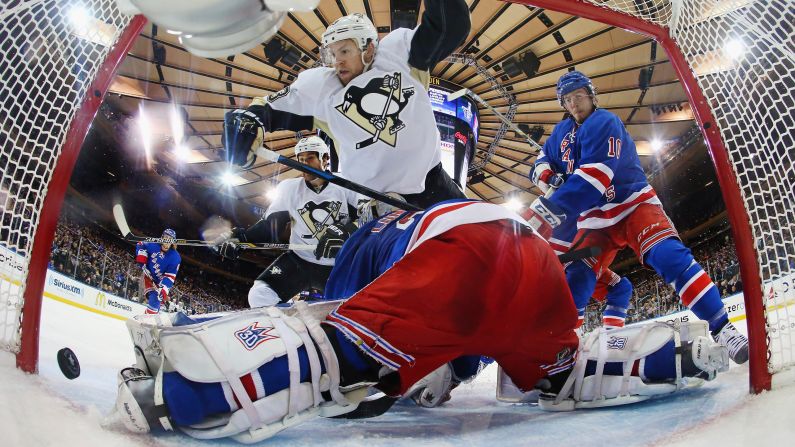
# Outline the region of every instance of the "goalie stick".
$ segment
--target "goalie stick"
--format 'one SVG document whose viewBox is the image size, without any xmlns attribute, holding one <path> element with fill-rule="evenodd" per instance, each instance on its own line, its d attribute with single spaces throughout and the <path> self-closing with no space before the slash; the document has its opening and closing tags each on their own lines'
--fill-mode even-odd
<svg viewBox="0 0 795 447">
<path fill-rule="evenodd" d="M 217 244 L 201 240 L 180 239 L 156 237 L 137 236 L 132 233 L 127 222 L 122 206 L 116 203 L 113 207 L 113 214 L 117 225 L 124 239 L 130 241 L 136 242 L 169 243 L 184 246 L 215 247 Z M 288 244 L 236 242 L 240 249 L 259 250 L 314 250 L 316 246 L 305 244 Z"/>
<path fill-rule="evenodd" d="M 402 210 L 409 211 L 422 211 L 422 209 L 411 204 L 365 186 L 335 175 L 326 171 L 316 169 L 292 159 L 288 158 L 268 149 L 262 147 L 257 150 L 257 155 L 269 161 L 282 164 L 302 172 L 312 174 L 332 183 L 342 187 L 367 196 L 371 198 L 390 205 Z"/>
</svg>

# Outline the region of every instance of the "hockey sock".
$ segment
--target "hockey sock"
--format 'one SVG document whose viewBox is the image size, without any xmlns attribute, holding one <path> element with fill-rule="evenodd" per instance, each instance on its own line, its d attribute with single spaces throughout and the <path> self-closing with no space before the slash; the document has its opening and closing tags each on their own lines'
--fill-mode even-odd
<svg viewBox="0 0 795 447">
<path fill-rule="evenodd" d="M 603 325 L 607 328 L 618 328 L 624 326 L 630 299 L 632 294 L 632 286 L 627 278 L 622 278 L 619 282 L 609 288 L 606 298 L 606 305 L 603 316 Z"/>
<path fill-rule="evenodd" d="M 155 314 L 159 313 L 160 309 L 160 301 L 158 293 L 154 291 L 146 293 L 147 299 L 147 307 L 145 313 L 148 314 Z"/>
<path fill-rule="evenodd" d="M 224 383 L 202 383 L 190 381 L 176 372 L 164 373 L 163 382 L 163 394 L 171 419 L 178 425 L 191 425 L 200 423 L 207 417 L 212 415 L 229 413 L 240 408 L 238 400 L 229 386 Z M 255 371 L 242 377 L 241 380 L 249 396 L 252 401 L 288 388 L 290 381 L 287 356 L 284 355 L 262 365 Z M 301 382 L 310 381 L 310 368 L 306 348 L 302 346 L 298 350 L 300 369 L 300 378 Z"/>
<path fill-rule="evenodd" d="M 708 322 L 710 330 L 713 334 L 726 324 L 728 317 L 722 302 L 718 289 L 703 269 L 694 259 L 689 249 L 682 244 L 678 239 L 670 238 L 657 244 L 648 252 L 645 262 L 659 273 L 666 282 L 673 285 L 680 297 L 682 303 L 686 306 L 700 319 Z"/>
<path fill-rule="evenodd" d="M 596 275 L 592 268 L 581 261 L 574 261 L 566 270 L 566 278 L 574 300 L 575 306 L 578 312 L 578 328 L 584 320 L 584 315 L 585 309 L 594 291 L 596 284 Z"/>
</svg>

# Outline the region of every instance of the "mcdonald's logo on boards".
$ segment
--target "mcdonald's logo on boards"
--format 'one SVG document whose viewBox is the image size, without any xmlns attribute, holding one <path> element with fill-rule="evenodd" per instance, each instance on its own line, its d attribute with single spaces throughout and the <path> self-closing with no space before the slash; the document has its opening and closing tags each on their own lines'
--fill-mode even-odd
<svg viewBox="0 0 795 447">
<path fill-rule="evenodd" d="M 103 292 L 98 292 L 95 301 L 95 305 L 99 307 L 105 308 L 107 304 L 107 297 L 105 293 Z"/>
</svg>

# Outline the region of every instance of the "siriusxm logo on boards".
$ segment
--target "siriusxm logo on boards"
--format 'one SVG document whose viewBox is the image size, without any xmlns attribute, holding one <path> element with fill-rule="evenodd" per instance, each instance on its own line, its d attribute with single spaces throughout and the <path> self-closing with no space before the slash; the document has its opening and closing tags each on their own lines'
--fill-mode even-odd
<svg viewBox="0 0 795 447">
<path fill-rule="evenodd" d="M 80 286 L 72 284 L 67 283 L 58 279 L 58 278 L 53 276 L 49 282 L 52 285 L 57 288 L 70 293 L 81 296 L 83 295 L 83 290 Z"/>
</svg>

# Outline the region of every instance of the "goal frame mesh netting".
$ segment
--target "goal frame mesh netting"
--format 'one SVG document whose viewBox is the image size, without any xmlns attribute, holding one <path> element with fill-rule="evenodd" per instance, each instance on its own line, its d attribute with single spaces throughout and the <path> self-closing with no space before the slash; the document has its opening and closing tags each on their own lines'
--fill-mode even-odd
<svg viewBox="0 0 795 447">
<path fill-rule="evenodd" d="M 751 344 L 750 383 L 754 393 L 771 387 L 772 378 L 792 369 L 795 315 L 787 313 L 794 296 L 788 279 L 793 276 L 792 235 L 795 223 L 793 196 L 793 103 L 792 10 L 788 0 L 759 1 L 751 0 L 512 0 L 520 3 L 578 16 L 649 36 L 664 48 L 683 85 L 714 162 L 732 228 L 744 286 L 745 308 Z M 2 151 L 0 155 L 0 270 L 0 348 L 15 352 L 19 368 L 29 372 L 37 371 L 39 320 L 46 271 L 60 207 L 82 142 L 117 69 L 147 20 L 120 15 L 114 0 L 83 0 L 79 4 L 86 7 L 99 35 L 90 36 L 69 27 L 76 18 L 68 8 L 79 3 L 52 0 L 8 1 L 1 9 L 0 69 L 3 73 L 0 108 Z M 731 61 L 720 55 L 723 43 L 733 33 L 741 36 L 746 47 L 745 58 Z"/>
<path fill-rule="evenodd" d="M 118 11 L 115 0 L 85 0 L 71 2 L 55 0 L 11 0 L 3 3 L 0 12 L 0 68 L 2 79 L 0 86 L 0 203 L 0 341 L 0 348 L 15 353 L 17 366 L 27 372 L 37 372 L 39 328 L 42 297 L 52 241 L 63 200 L 73 168 L 86 134 L 118 67 L 146 22 L 145 18 L 125 16 Z"/>
</svg>

